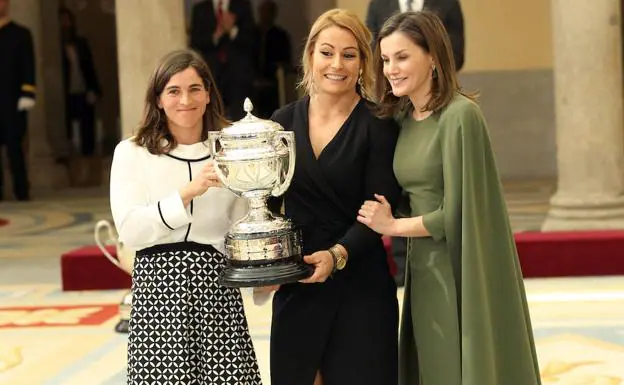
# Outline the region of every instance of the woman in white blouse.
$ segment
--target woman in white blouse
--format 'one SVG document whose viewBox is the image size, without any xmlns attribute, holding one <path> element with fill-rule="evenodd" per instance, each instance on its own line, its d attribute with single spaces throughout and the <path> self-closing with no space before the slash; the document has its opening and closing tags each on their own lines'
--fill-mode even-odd
<svg viewBox="0 0 624 385">
<path fill-rule="evenodd" d="M 245 202 L 223 187 L 215 173 L 207 141 L 207 131 L 221 129 L 227 124 L 222 101 L 209 69 L 201 57 L 191 50 L 174 51 L 163 58 L 153 73 L 147 90 L 144 119 L 135 136 L 118 144 L 115 150 L 111 173 L 110 193 L 112 213 L 121 243 L 137 250 L 133 276 L 133 307 L 130 321 L 128 355 L 128 384 L 261 384 L 260 375 L 244 312 L 240 291 L 220 286 L 217 280 L 225 262 L 223 251 L 224 236 L 231 224 L 242 216 L 246 209 Z"/>
</svg>

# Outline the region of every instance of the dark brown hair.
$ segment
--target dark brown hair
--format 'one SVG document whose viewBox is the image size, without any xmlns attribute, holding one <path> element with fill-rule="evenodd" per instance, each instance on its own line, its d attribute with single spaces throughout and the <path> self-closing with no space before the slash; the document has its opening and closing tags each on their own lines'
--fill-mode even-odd
<svg viewBox="0 0 624 385">
<path fill-rule="evenodd" d="M 396 32 L 402 33 L 425 51 L 432 56 L 435 66 L 435 75 L 432 82 L 431 97 L 427 104 L 423 107 L 423 111 L 437 111 L 448 105 L 456 94 L 459 93 L 473 100 L 474 96 L 463 93 L 457 77 L 450 40 L 450 39 L 442 22 L 437 15 L 429 11 L 407 12 L 395 14 L 388 19 L 382 27 L 375 44 L 375 73 L 376 77 L 375 94 L 378 103 L 377 110 L 379 117 L 396 117 L 399 112 L 413 111 L 413 107 L 408 96 L 397 97 L 393 94 L 389 81 L 384 77 L 380 45 L 381 40 Z"/>
<path fill-rule="evenodd" d="M 185 49 L 174 51 L 163 57 L 151 75 L 145 99 L 144 115 L 143 120 L 134 139 L 135 143 L 146 148 L 150 153 L 158 155 L 169 152 L 176 147 L 177 143 L 168 126 L 164 110 L 158 107 L 159 98 L 165 87 L 174 75 L 189 68 L 193 68 L 202 80 L 204 87 L 209 94 L 210 100 L 203 118 L 201 140 L 205 141 L 208 137 L 208 131 L 219 130 L 230 124 L 225 117 L 223 102 L 219 92 L 215 85 L 212 73 L 206 63 L 199 54 L 191 50 Z"/>
</svg>

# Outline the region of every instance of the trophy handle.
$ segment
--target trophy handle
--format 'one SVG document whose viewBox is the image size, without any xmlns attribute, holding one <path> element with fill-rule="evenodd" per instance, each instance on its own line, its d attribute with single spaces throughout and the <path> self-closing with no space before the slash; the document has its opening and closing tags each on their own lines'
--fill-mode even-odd
<svg viewBox="0 0 624 385">
<path fill-rule="evenodd" d="M 294 137 L 294 132 L 290 131 L 282 131 L 275 133 L 274 139 L 276 142 L 283 139 L 286 141 L 289 153 L 289 161 L 288 170 L 286 175 L 284 179 L 280 181 L 281 183 L 275 186 L 271 192 L 273 196 L 277 197 L 283 194 L 288 188 L 294 174 L 295 163 L 296 155 L 296 151 Z"/>
<path fill-rule="evenodd" d="M 119 268 L 123 270 L 123 268 L 119 260 L 111 255 L 105 247 L 103 243 L 100 239 L 100 232 L 102 228 L 107 228 L 109 238 L 113 240 L 117 243 L 114 236 L 112 227 L 108 221 L 104 220 L 101 220 L 96 223 L 94 234 L 95 241 L 97 245 L 100 249 L 106 258 L 112 263 Z"/>
<path fill-rule="evenodd" d="M 216 162 L 216 156 L 222 147 L 220 142 L 221 136 L 221 132 L 215 131 L 209 131 L 208 134 L 209 144 L 209 148 L 213 164 L 215 165 L 214 169 L 217 175 L 221 182 L 225 185 L 225 177 L 222 171 Z M 236 191 L 235 194 L 240 195 Z"/>
<path fill-rule="evenodd" d="M 214 160 L 218 151 L 221 146 L 220 140 L 221 136 L 220 132 L 213 131 L 209 131 L 208 133 L 208 137 L 210 144 L 210 153 L 213 160 Z M 217 148 L 217 142 L 219 146 Z"/>
</svg>

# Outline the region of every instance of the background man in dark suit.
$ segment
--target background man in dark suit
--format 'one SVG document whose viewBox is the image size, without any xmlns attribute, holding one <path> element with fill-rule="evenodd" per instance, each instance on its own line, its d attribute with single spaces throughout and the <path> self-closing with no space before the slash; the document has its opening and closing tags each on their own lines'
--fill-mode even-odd
<svg viewBox="0 0 624 385">
<path fill-rule="evenodd" d="M 464 24 L 463 15 L 459 0 L 371 0 L 369 4 L 366 21 L 367 27 L 373 32 L 373 41 L 375 41 L 378 33 L 386 20 L 393 14 L 397 12 L 428 10 L 436 13 L 442 21 L 450 37 L 457 71 L 463 68 L 465 43 L 464 38 Z"/>
<path fill-rule="evenodd" d="M 208 0 L 195 4 L 192 9 L 191 22 L 190 46 L 202 54 L 212 71 L 219 90 L 223 98 L 230 119 L 237 120 L 244 116 L 243 104 L 245 97 L 251 95 L 254 76 L 253 54 L 254 32 L 254 23 L 252 9 L 249 0 Z"/>
<path fill-rule="evenodd" d="M 30 199 L 28 178 L 24 152 L 24 142 L 27 130 L 27 111 L 35 106 L 35 66 L 33 42 L 30 30 L 12 21 L 9 14 L 9 0 L 0 0 L 0 149 L 5 148 L 12 176 L 14 196 L 18 201 L 25 201 Z M 0 150 L 0 200 L 4 191 L 3 178 L 2 154 Z"/>
<path fill-rule="evenodd" d="M 273 112 L 279 108 L 279 95 L 277 74 L 278 66 L 286 72 L 292 71 L 291 45 L 289 33 L 275 23 L 278 11 L 278 6 L 274 0 L 263 0 L 258 7 L 259 18 L 255 34 L 254 55 L 256 62 L 256 97 L 254 114 L 263 118 L 269 118 Z"/>
<path fill-rule="evenodd" d="M 373 34 L 373 42 L 375 42 L 378 34 L 386 20 L 395 13 L 399 12 L 428 10 L 436 13 L 441 19 L 450 37 L 457 72 L 464 66 L 464 27 L 463 14 L 458 0 L 371 0 L 369 4 L 366 21 L 367 26 Z M 396 284 L 403 287 L 405 270 L 406 246 L 406 239 L 394 237 L 392 241 L 392 251 L 397 267 L 395 278 Z M 403 195 L 395 210 L 397 216 L 410 216 L 409 198 Z"/>
<path fill-rule="evenodd" d="M 97 171 L 102 169 L 101 160 L 96 154 L 95 104 L 100 99 L 102 94 L 94 63 L 92 52 L 88 40 L 84 37 L 79 35 L 74 14 L 67 8 L 61 7 L 59 11 L 59 22 L 61 29 L 61 51 L 65 103 L 66 131 L 68 140 L 76 145 L 71 156 L 58 158 L 58 162 L 67 164 L 70 178 L 71 186 L 84 185 L 99 185 L 101 174 Z"/>
</svg>

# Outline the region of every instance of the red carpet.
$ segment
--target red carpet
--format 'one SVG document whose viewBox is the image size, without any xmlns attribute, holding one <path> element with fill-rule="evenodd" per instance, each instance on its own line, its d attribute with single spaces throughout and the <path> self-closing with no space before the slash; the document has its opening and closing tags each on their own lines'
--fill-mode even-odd
<svg viewBox="0 0 624 385">
<path fill-rule="evenodd" d="M 0 329 L 7 328 L 42 327 L 58 326 L 62 327 L 73 326 L 86 326 L 99 325 L 103 324 L 112 318 L 117 318 L 119 314 L 119 306 L 115 304 L 95 304 L 91 305 L 69 305 L 35 306 L 0 308 L 5 317 L 0 323 Z"/>
<path fill-rule="evenodd" d="M 86 246 L 64 253 L 61 257 L 62 286 L 64 291 L 73 290 L 96 290 L 119 289 L 130 288 L 131 284 L 131 280 L 130 276 L 109 262 L 97 246 Z M 396 272 L 397 267 L 391 255 L 391 243 L 389 238 L 384 238 L 384 245 L 389 256 L 388 260 L 392 274 Z M 116 251 L 114 246 L 110 246 L 106 249 L 114 256 L 116 256 Z"/>
<path fill-rule="evenodd" d="M 63 290 L 96 290 L 119 289 L 131 288 L 131 277 L 125 272 L 113 265 L 103 254 L 97 246 L 86 246 L 64 253 L 61 257 L 61 264 L 62 284 Z M 110 246 L 106 249 L 114 256 L 116 256 L 116 251 L 114 246 Z"/>
<path fill-rule="evenodd" d="M 608 231 L 577 231 L 555 232 L 531 232 L 515 234 L 515 238 L 524 277 L 588 276 L 613 275 L 624 275 L 624 231 L 618 230 Z"/>
<path fill-rule="evenodd" d="M 624 275 L 624 231 L 574 231 L 570 232 L 528 232 L 515 234 L 515 238 L 524 277 L 598 276 L 603 275 Z M 131 277 L 109 262 L 96 246 L 87 246 L 62 254 L 61 261 L 63 290 L 96 290 L 129 288 L 131 284 Z M 384 239 L 384 244 L 389 255 L 388 261 L 392 272 L 396 272 L 396 265 L 391 255 L 391 245 L 388 239 Z M 115 256 L 115 248 L 111 246 L 107 249 Z"/>
<path fill-rule="evenodd" d="M 387 261 L 388 259 L 389 268 L 390 272 L 393 276 L 397 273 L 398 267 L 393 257 L 392 256 L 392 247 L 391 238 L 385 236 L 381 239 L 383 240 L 384 247 L 388 256 Z"/>
</svg>

